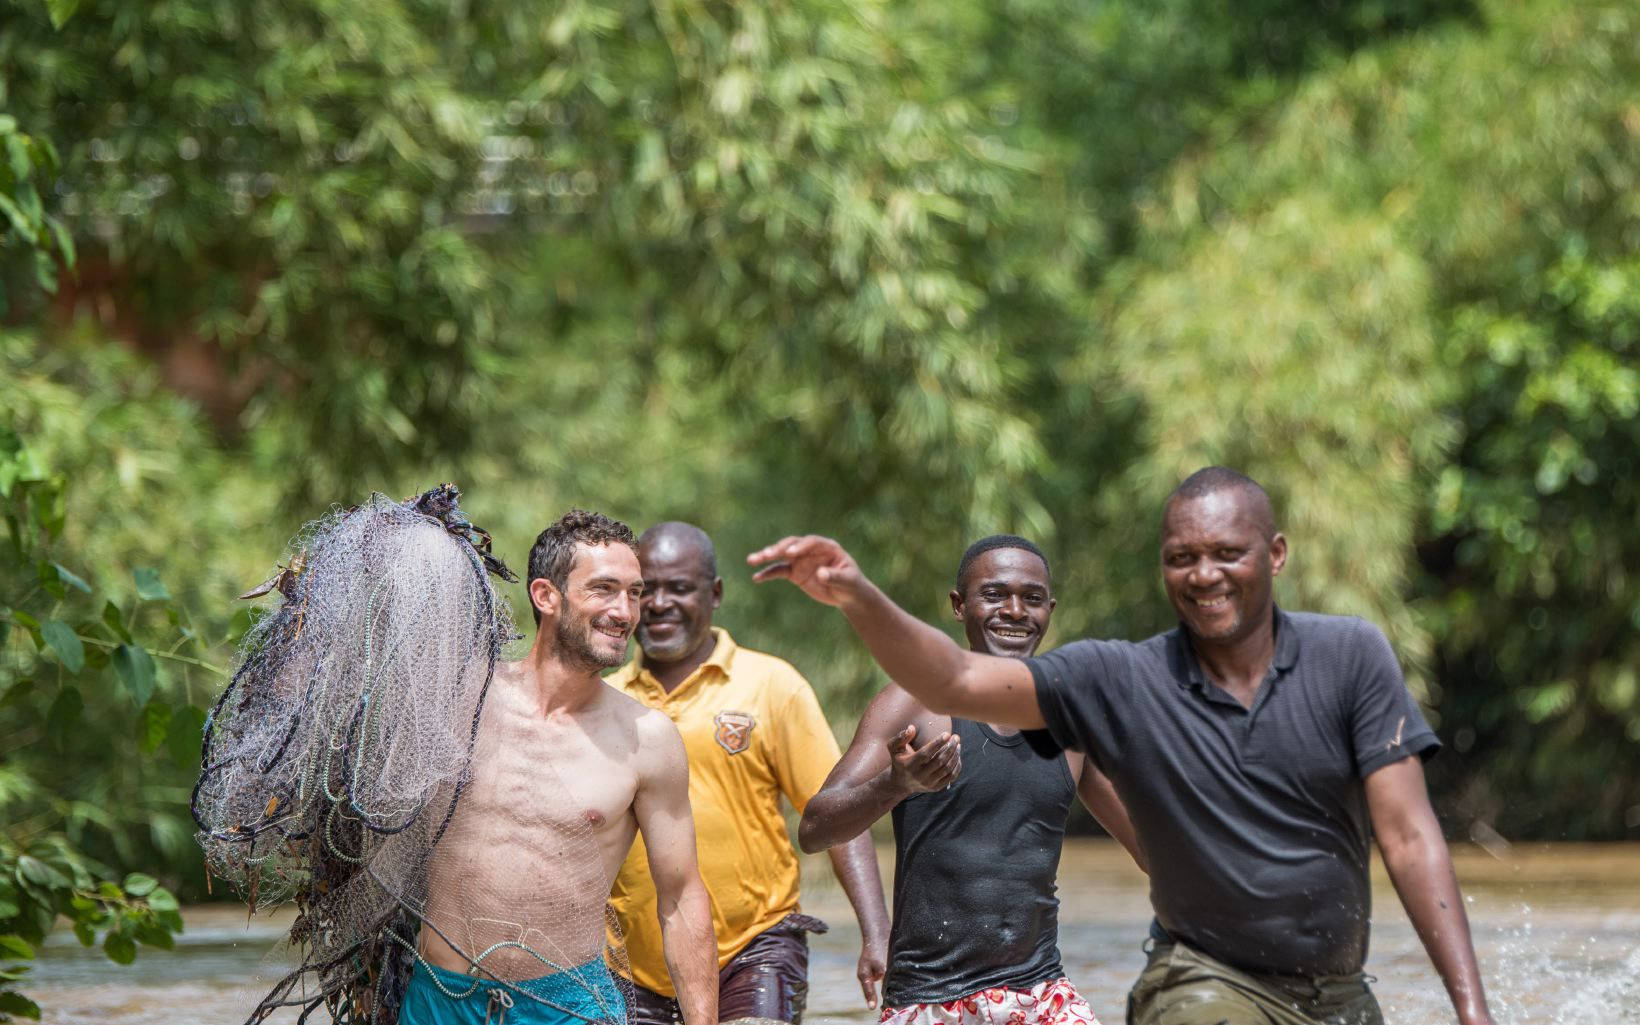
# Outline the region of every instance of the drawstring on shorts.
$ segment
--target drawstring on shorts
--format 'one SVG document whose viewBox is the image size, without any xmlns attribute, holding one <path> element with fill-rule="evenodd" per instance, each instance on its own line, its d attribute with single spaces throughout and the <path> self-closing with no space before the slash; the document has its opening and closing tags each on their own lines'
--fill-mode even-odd
<svg viewBox="0 0 1640 1025">
<path fill-rule="evenodd" d="M 500 988 L 493 988 L 488 991 L 488 998 L 486 1008 L 485 1025 L 505 1025 L 507 1013 L 514 1005 L 513 1000 L 509 993 Z"/>
</svg>

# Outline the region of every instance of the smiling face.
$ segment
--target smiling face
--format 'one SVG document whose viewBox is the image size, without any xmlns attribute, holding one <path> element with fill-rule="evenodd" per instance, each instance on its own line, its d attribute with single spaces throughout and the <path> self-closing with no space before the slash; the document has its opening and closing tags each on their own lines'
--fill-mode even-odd
<svg viewBox="0 0 1640 1025">
<path fill-rule="evenodd" d="M 642 580 L 637 557 L 629 545 L 618 543 L 592 545 L 578 542 L 566 583 L 563 599 L 553 633 L 560 655 L 566 662 L 594 670 L 612 668 L 625 662 L 627 642 L 637 622 Z"/>
<path fill-rule="evenodd" d="M 1034 653 L 1048 629 L 1055 602 L 1051 595 L 1048 569 L 1040 557 L 1024 549 L 1002 547 L 983 552 L 970 563 L 961 590 L 953 590 L 950 595 L 954 613 L 962 623 L 971 650 L 1000 656 L 1024 658 Z"/>
<path fill-rule="evenodd" d="M 1196 497 L 1175 497 L 1164 511 L 1161 552 L 1164 588 L 1180 619 L 1194 639 L 1217 644 L 1235 643 L 1272 624 L 1274 577 L 1279 574 L 1286 560 L 1286 538 L 1270 530 L 1257 497 L 1243 489 L 1229 487 Z"/>
<path fill-rule="evenodd" d="M 647 662 L 664 665 L 679 662 L 713 643 L 711 632 L 713 613 L 721 602 L 722 582 L 712 573 L 707 555 L 687 538 L 674 533 L 646 533 L 639 547 L 643 592 L 637 636 Z"/>
</svg>

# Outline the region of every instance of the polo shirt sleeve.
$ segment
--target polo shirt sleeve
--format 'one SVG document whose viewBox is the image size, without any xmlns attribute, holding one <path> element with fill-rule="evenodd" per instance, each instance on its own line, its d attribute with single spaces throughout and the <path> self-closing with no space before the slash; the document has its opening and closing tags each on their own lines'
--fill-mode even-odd
<svg viewBox="0 0 1640 1025">
<path fill-rule="evenodd" d="M 1039 707 L 1047 726 L 1047 731 L 1059 748 L 1091 753 L 1099 763 L 1099 752 L 1110 749 L 1101 740 L 1109 735 L 1105 700 L 1109 682 L 1123 672 L 1122 666 L 1113 662 L 1106 642 L 1083 640 L 1068 644 L 1046 654 L 1025 660 L 1034 680 Z"/>
<path fill-rule="evenodd" d="M 1386 637 L 1377 627 L 1364 621 L 1357 621 L 1355 685 L 1351 710 L 1351 732 L 1358 777 L 1364 778 L 1380 768 L 1413 754 L 1428 761 L 1441 746 L 1406 685 L 1399 663 Z"/>
<path fill-rule="evenodd" d="M 779 788 L 800 814 L 819 789 L 841 757 L 841 751 L 812 687 L 796 670 L 792 669 L 781 682 L 785 700 L 776 703 L 777 712 L 769 736 L 771 746 L 770 759 Z"/>
</svg>

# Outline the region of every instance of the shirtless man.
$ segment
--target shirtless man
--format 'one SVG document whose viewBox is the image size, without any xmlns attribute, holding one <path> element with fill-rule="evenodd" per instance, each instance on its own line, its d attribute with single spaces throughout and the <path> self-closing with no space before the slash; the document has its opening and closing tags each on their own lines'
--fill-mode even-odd
<svg viewBox="0 0 1640 1025">
<path fill-rule="evenodd" d="M 708 898 L 698 871 L 684 745 L 670 720 L 602 683 L 599 672 L 623 663 L 643 587 L 632 531 L 602 515 L 575 510 L 541 532 L 529 556 L 528 590 L 539 631 L 527 658 L 498 666 L 481 721 L 469 783 L 429 867 L 428 895 L 418 964 L 400 1015 L 401 1025 L 442 1025 L 505 1021 L 507 1025 L 577 1025 L 584 1021 L 624 1021 L 627 1009 L 604 961 L 606 896 L 638 830 L 642 831 L 656 888 L 665 959 L 687 1025 L 716 1023 L 717 972 Z"/>
<path fill-rule="evenodd" d="M 1095 1020 L 1092 1011 L 1064 975 L 1057 943 L 1056 876 L 1069 804 L 1078 796 L 1101 823 L 1143 864 L 1127 814 L 1108 779 L 1080 752 L 1061 752 L 1012 727 L 936 714 L 892 681 L 871 703 L 846 754 L 802 815 L 798 841 L 809 852 L 846 842 L 892 811 L 896 852 L 894 906 L 882 1021 L 894 1025 L 934 1025 L 967 1019 L 964 1007 L 978 1007 L 989 1020 L 1017 1020 L 1023 1025 L 1067 1025 Z M 993 535 L 972 543 L 959 562 L 950 604 L 972 651 L 1021 659 L 1033 655 L 1047 632 L 1055 603 L 1046 556 L 1031 541 L 1012 535 Z M 950 930 L 952 914 L 960 914 L 966 928 Z"/>
</svg>

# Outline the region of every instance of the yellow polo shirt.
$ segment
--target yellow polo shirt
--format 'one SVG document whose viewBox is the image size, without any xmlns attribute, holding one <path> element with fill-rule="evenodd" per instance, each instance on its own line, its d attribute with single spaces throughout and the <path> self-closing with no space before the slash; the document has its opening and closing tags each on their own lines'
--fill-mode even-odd
<svg viewBox="0 0 1640 1025">
<path fill-rule="evenodd" d="M 682 735 L 690 765 L 689 796 L 693 812 L 701 874 L 710 898 L 720 969 L 758 935 L 798 908 L 800 875 L 778 798 L 782 793 L 800 813 L 840 758 L 839 748 L 810 685 L 789 663 L 737 645 L 726 631 L 714 627 L 716 643 L 709 659 L 669 694 L 636 658 L 606 678 L 606 682 L 671 718 Z M 676 995 L 664 959 L 656 908 L 657 900 L 641 835 L 636 840 L 612 887 L 611 901 L 623 931 L 634 982 L 666 996 Z"/>
</svg>

